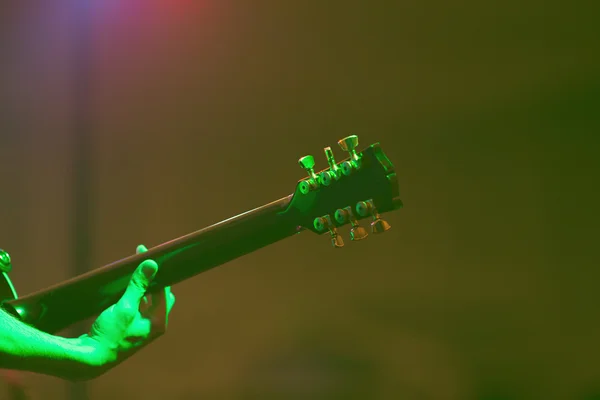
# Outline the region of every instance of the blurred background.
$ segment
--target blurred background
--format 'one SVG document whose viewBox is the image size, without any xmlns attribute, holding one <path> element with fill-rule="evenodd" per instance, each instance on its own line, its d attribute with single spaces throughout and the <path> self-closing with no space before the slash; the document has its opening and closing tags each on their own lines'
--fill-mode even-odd
<svg viewBox="0 0 600 400">
<path fill-rule="evenodd" d="M 25 377 L 32 399 L 477 399 L 600 399 L 600 340 L 597 191 L 600 78 L 595 12 L 555 2 L 404 1 L 400 2 L 304 1 L 58 1 L 50 2 L 3 2 L 0 10 L 0 246 L 10 252 L 14 267 L 12 279 L 22 295 L 61 281 L 79 272 L 131 255 L 140 242 L 150 247 L 287 195 L 304 175 L 296 159 L 313 153 L 319 167 L 327 166 L 321 148 L 331 145 L 341 158 L 336 140 L 356 133 L 363 146 L 379 141 L 397 169 L 405 208 L 385 216 L 393 227 L 388 233 L 332 250 L 327 238 L 304 232 L 174 286 L 177 299 L 167 335 L 113 371 L 85 385 L 73 386 L 57 379 L 32 374 Z"/>
</svg>

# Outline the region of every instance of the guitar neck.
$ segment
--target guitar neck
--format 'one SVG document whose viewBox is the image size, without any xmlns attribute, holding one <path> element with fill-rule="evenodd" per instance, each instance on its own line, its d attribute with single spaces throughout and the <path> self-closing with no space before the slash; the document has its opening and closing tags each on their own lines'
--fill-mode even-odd
<svg viewBox="0 0 600 400">
<path fill-rule="evenodd" d="M 330 146 L 324 149 L 329 167 L 319 172 L 314 171 L 314 160 L 312 156 L 302 157 L 298 162 L 308 173 L 308 177 L 299 181 L 293 194 L 187 235 L 150 249 L 147 253 L 134 255 L 27 296 L 2 303 L 2 307 L 27 323 L 49 333 L 53 333 L 100 313 L 120 298 L 137 266 L 145 259 L 151 258 L 159 264 L 159 270 L 149 289 L 151 290 L 174 284 L 290 236 L 305 229 L 317 234 L 330 234 L 332 245 L 339 247 L 345 245 L 336 228 L 351 224 L 351 239 L 361 240 L 368 234 L 358 223 L 359 219 L 372 219 L 371 228 L 374 233 L 386 232 L 391 226 L 379 214 L 402 208 L 402 202 L 399 196 L 399 186 L 394 167 L 377 142 L 358 154 L 354 151 L 358 143 L 358 137 L 352 134 L 337 143 L 350 156 L 336 164 Z M 10 281 L 2 270 L 6 295 L 15 294 Z"/>
<path fill-rule="evenodd" d="M 147 253 L 134 255 L 76 277 L 64 282 L 15 300 L 5 302 L 3 306 L 25 322 L 45 332 L 53 333 L 68 327 L 75 323 L 96 315 L 118 300 L 123 293 L 132 274 L 141 261 L 150 258 L 156 260 L 160 267 L 150 289 L 172 285 L 297 233 L 303 230 L 295 225 L 295 219 L 286 210 L 292 198 L 291 195 L 210 226 L 150 249 Z"/>
</svg>

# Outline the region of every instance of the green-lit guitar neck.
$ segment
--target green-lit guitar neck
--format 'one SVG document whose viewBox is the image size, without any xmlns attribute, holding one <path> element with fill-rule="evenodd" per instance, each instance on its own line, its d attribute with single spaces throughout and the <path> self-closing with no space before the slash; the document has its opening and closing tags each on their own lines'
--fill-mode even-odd
<svg viewBox="0 0 600 400">
<path fill-rule="evenodd" d="M 311 156 L 300 158 L 300 163 L 308 172 L 308 177 L 299 181 L 293 194 L 150 249 L 145 253 L 131 256 L 50 287 L 17 299 L 12 298 L 12 286 L 5 272 L 4 286 L 0 291 L 4 297 L 3 307 L 27 323 L 49 333 L 54 333 L 80 321 L 96 315 L 113 303 L 121 296 L 133 272 L 142 260 L 150 258 L 156 260 L 160 267 L 151 289 L 175 284 L 193 276 L 305 230 L 320 234 L 328 234 L 334 247 L 344 246 L 337 228 L 344 225 L 352 225 L 351 239 L 358 240 L 366 237 L 367 232 L 357 224 L 360 219 L 371 218 L 372 231 L 376 233 L 389 229 L 389 224 L 381 219 L 379 213 L 390 211 L 401 207 L 398 184 L 393 166 L 377 143 L 360 153 L 352 152 L 357 143 L 356 135 L 340 140 L 340 146 L 350 152 L 350 156 L 338 164 L 334 162 L 330 147 L 325 150 L 330 167 L 317 173 L 313 171 L 314 162 Z"/>
</svg>

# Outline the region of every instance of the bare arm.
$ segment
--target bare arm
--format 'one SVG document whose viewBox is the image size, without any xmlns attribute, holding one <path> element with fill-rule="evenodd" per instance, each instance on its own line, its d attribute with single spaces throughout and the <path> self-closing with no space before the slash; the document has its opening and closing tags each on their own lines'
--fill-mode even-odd
<svg viewBox="0 0 600 400">
<path fill-rule="evenodd" d="M 50 375 L 72 380 L 86 379 L 93 368 L 92 358 L 93 348 L 83 344 L 80 338 L 66 338 L 50 335 L 25 324 L 4 311 L 0 309 L 0 368 L 24 370 Z"/>
<path fill-rule="evenodd" d="M 176 299 L 168 287 L 153 293 L 146 292 L 158 269 L 158 265 L 153 260 L 144 260 L 133 274 L 128 286 L 120 300 L 100 314 L 92 326 L 89 333 L 76 338 L 66 338 L 47 334 L 26 324 L 4 311 L 0 309 L 0 369 L 24 370 L 58 377 L 70 380 L 83 380 L 95 378 L 119 364 L 163 334 L 167 327 L 169 313 Z M 140 244 L 137 253 L 146 252 L 146 248 Z"/>
</svg>

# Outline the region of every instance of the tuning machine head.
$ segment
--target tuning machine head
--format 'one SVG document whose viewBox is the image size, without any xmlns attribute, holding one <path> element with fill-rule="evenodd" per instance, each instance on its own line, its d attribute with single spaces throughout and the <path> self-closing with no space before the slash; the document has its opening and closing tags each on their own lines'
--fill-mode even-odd
<svg viewBox="0 0 600 400">
<path fill-rule="evenodd" d="M 299 165 L 308 172 L 311 176 L 311 178 L 314 173 L 314 168 L 315 164 L 314 157 L 311 155 L 307 155 L 302 157 L 298 160 Z"/>
<path fill-rule="evenodd" d="M 9 254 L 5 251 L 1 249 L 0 250 L 0 272 L 4 272 L 8 273 L 12 270 L 11 259 Z"/>
<path fill-rule="evenodd" d="M 325 186 L 329 186 L 333 181 L 337 181 L 341 176 L 342 172 L 341 168 L 336 164 L 334 156 L 331 147 L 325 147 L 324 152 L 329 166 L 329 170 L 321 172 L 320 177 L 320 182 Z"/>
<path fill-rule="evenodd" d="M 350 232 L 351 240 L 355 241 L 365 239 L 368 235 L 367 231 L 364 228 L 360 226 L 353 212 L 351 207 L 347 207 L 340 209 L 336 210 L 334 216 L 338 224 L 344 224 L 349 221 L 351 223 L 352 227 Z"/>
<path fill-rule="evenodd" d="M 356 206 L 356 212 L 362 217 L 372 216 L 371 229 L 372 233 L 383 233 L 391 228 L 390 224 L 386 221 L 382 219 L 375 206 L 372 199 L 369 200 L 358 202 Z"/>
<path fill-rule="evenodd" d="M 356 154 L 355 150 L 359 143 L 358 140 L 358 136 L 356 135 L 351 135 L 337 141 L 339 146 L 340 146 L 342 150 L 350 153 L 351 155 Z"/>
<path fill-rule="evenodd" d="M 9 274 L 12 269 L 11 258 L 9 254 L 4 250 L 0 249 L 0 303 L 1 303 L 7 300 L 12 300 L 18 298 L 17 293 L 11 280 Z"/>
<path fill-rule="evenodd" d="M 318 188 L 319 184 L 319 179 L 314 170 L 315 163 L 314 158 L 311 154 L 306 156 L 302 157 L 298 160 L 298 164 L 307 172 L 308 178 L 304 180 L 299 183 L 299 188 L 302 194 L 306 194 L 310 191 Z"/>
<path fill-rule="evenodd" d="M 344 246 L 344 242 L 342 238 L 337 229 L 333 223 L 329 215 L 325 215 L 321 217 L 315 218 L 314 223 L 314 227 L 318 232 L 322 232 L 329 231 L 331 239 L 332 246 L 336 248 L 340 248 Z"/>
<path fill-rule="evenodd" d="M 302 194 L 305 194 L 322 186 L 328 186 L 334 181 L 339 180 L 342 175 L 348 176 L 356 170 L 360 168 L 360 164 L 361 156 L 355 151 L 358 144 L 358 137 L 354 134 L 338 141 L 338 144 L 342 150 L 349 153 L 349 160 L 342 162 L 340 165 L 336 164 L 334 156 L 331 147 L 325 147 L 324 152 L 330 169 L 321 172 L 317 175 L 314 170 L 315 162 L 314 157 L 310 155 L 302 157 L 298 160 L 299 165 L 307 172 L 308 177 L 300 182 L 299 187 Z"/>
<path fill-rule="evenodd" d="M 337 248 L 345 244 L 338 230 L 346 225 L 351 225 L 350 238 L 354 241 L 365 239 L 371 233 L 381 233 L 390 229 L 390 225 L 381 217 L 380 213 L 386 213 L 402 207 L 399 190 L 399 184 L 394 166 L 383 151 L 379 143 L 375 143 L 360 151 L 357 147 L 359 139 L 355 134 L 342 139 L 338 143 L 341 149 L 347 153 L 344 162 L 336 162 L 331 147 L 325 147 L 324 151 L 329 167 L 315 169 L 315 157 L 308 155 L 299 159 L 298 163 L 307 173 L 304 178 L 299 180 L 286 208 L 282 212 L 296 227 L 297 232 L 305 229 L 320 235 L 329 234 L 333 246 Z M 367 226 L 360 221 L 370 219 L 371 232 L 368 232 Z"/>
<path fill-rule="evenodd" d="M 342 150 L 349 153 L 350 160 L 342 162 L 340 166 L 342 173 L 347 176 L 351 174 L 356 170 L 360 168 L 360 156 L 356 153 L 356 148 L 358 145 L 358 135 L 352 135 L 342 139 L 338 141 L 338 144 Z"/>
</svg>

